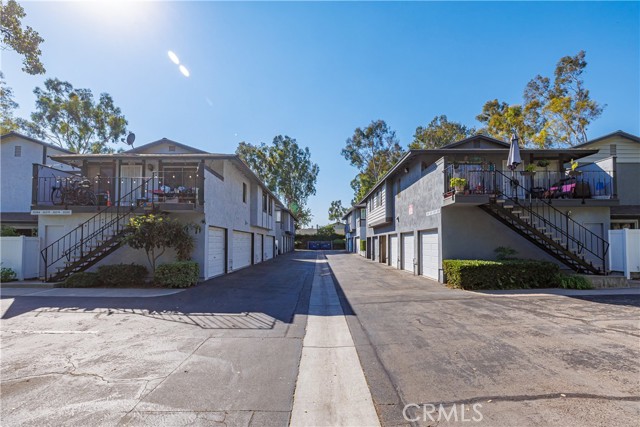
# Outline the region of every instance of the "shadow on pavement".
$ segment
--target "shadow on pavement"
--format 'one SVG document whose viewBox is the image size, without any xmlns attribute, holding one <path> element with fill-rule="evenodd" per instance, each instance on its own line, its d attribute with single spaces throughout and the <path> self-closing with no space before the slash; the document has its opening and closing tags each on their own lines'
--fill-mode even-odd
<svg viewBox="0 0 640 427">
<path fill-rule="evenodd" d="M 297 251 L 292 253 L 279 256 L 275 259 L 220 277 L 209 280 L 195 287 L 173 295 L 142 298 L 72 297 L 28 295 L 20 296 L 2 296 L 1 299 L 14 299 L 1 319 L 8 319 L 30 312 L 82 312 L 112 314 L 129 313 L 166 321 L 190 324 L 205 329 L 272 329 L 277 321 L 292 324 L 295 314 L 306 315 L 309 309 L 309 295 L 316 266 L 316 252 L 306 251 Z"/>
</svg>

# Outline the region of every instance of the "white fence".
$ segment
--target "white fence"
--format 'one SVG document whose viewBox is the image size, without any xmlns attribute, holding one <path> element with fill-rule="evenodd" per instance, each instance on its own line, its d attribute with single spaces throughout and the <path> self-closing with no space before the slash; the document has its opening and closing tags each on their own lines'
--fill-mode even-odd
<svg viewBox="0 0 640 427">
<path fill-rule="evenodd" d="M 0 261 L 2 267 L 12 268 L 16 273 L 18 280 L 37 278 L 39 270 L 40 246 L 39 237 L 30 237 L 19 236 L 15 237 L 0 237 Z"/>
<path fill-rule="evenodd" d="M 609 230 L 609 260 L 610 270 L 623 272 L 626 278 L 630 280 L 632 272 L 640 272 L 640 230 L 634 229 L 623 229 L 621 230 Z"/>
</svg>

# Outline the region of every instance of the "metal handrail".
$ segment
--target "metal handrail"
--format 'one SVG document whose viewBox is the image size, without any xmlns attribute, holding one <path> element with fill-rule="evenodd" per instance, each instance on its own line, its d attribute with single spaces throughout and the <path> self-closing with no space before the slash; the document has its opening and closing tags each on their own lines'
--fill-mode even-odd
<svg viewBox="0 0 640 427">
<path fill-rule="evenodd" d="M 509 181 L 516 194 L 515 198 L 510 196 L 497 185 L 494 186 L 498 195 L 506 198 L 523 208 L 533 216 L 542 221 L 542 225 L 556 231 L 556 238 L 561 236 L 566 238 L 566 249 L 569 250 L 569 242 L 572 242 L 579 252 L 583 249 L 592 254 L 602 262 L 602 272 L 606 271 L 605 257 L 610 245 L 602 238 L 574 220 L 570 218 L 570 216 L 556 208 L 547 200 L 539 198 L 533 198 L 531 191 L 520 185 L 518 181 L 499 171 L 493 171 L 496 176 L 500 176 Z M 518 190 L 522 190 L 526 201 L 528 196 L 529 204 L 521 203 L 521 201 L 517 196 Z M 539 206 L 534 208 L 532 200 L 536 200 Z M 580 239 L 581 235 L 584 239 Z"/>
<path fill-rule="evenodd" d="M 124 226 L 120 224 L 121 220 L 129 216 L 135 210 L 136 206 L 121 206 L 120 200 L 128 200 L 132 194 L 137 192 L 145 186 L 153 177 L 143 181 L 140 185 L 121 197 L 119 201 L 112 206 L 108 206 L 103 210 L 82 223 L 59 239 L 52 243 L 41 251 L 41 257 L 43 258 L 45 267 L 45 279 L 48 279 L 48 271 L 49 267 L 64 258 L 70 261 L 72 256 L 79 251 L 79 257 L 83 258 L 87 246 L 101 238 L 105 238 L 105 231 L 112 230 L 115 226 L 116 233 L 111 233 L 110 237 L 119 232 Z M 64 245 L 65 241 L 68 241 L 68 245 Z M 62 242 L 62 249 L 59 247 Z"/>
</svg>

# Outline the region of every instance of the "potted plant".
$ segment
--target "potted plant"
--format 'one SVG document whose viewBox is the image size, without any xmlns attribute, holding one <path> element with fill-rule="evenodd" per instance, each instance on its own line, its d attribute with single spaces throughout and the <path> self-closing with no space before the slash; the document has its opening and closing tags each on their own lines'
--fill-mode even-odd
<svg viewBox="0 0 640 427">
<path fill-rule="evenodd" d="M 545 168 L 550 165 L 550 161 L 545 159 L 540 159 L 542 160 L 538 160 L 536 164 L 537 164 L 538 167 Z"/>
<path fill-rule="evenodd" d="M 583 171 L 577 170 L 578 164 L 578 162 L 577 162 L 572 159 L 571 160 L 570 165 L 570 169 L 571 170 L 567 171 L 567 175 L 572 176 L 577 176 L 581 174 L 582 172 Z"/>
<path fill-rule="evenodd" d="M 455 177 L 450 179 L 450 186 L 455 188 L 455 191 L 460 193 L 464 192 L 464 189 L 468 181 L 464 178 L 462 178 Z"/>
<path fill-rule="evenodd" d="M 531 176 L 535 175 L 536 171 L 536 164 L 532 163 L 528 163 L 530 164 L 527 164 L 524 171 L 521 171 L 521 175 L 526 176 Z"/>
</svg>

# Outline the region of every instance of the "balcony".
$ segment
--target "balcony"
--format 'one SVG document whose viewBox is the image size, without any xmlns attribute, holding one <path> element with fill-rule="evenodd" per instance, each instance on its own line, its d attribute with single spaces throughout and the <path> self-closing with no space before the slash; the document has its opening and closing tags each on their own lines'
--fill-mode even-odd
<svg viewBox="0 0 640 427">
<path fill-rule="evenodd" d="M 108 177 L 102 176 L 88 177 L 40 165 L 34 165 L 32 203 L 35 209 L 70 209 L 77 212 L 91 212 L 99 210 L 101 206 L 117 205 L 144 209 L 157 207 L 162 210 L 179 211 L 193 211 L 203 204 L 204 182 L 197 173 L 180 177 L 174 172 L 154 173 L 149 177 Z"/>
<path fill-rule="evenodd" d="M 518 198 L 543 199 L 551 200 L 554 204 L 571 206 L 577 203 L 604 206 L 612 206 L 618 204 L 614 172 L 587 170 L 578 170 L 571 172 L 539 171 L 532 173 L 521 171 L 471 170 L 456 169 L 450 164 L 445 170 L 444 191 L 445 204 L 456 202 L 479 204 L 487 203 L 489 196 L 499 193 L 510 194 Z M 461 178 L 465 180 L 464 187 L 451 185 L 451 178 Z"/>
</svg>

